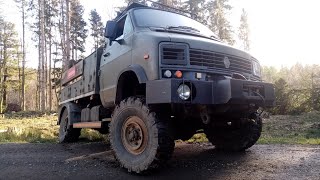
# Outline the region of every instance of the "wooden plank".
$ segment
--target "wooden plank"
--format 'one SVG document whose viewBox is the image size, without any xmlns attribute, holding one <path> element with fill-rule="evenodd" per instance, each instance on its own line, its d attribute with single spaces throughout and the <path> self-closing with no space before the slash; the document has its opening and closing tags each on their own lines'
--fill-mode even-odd
<svg viewBox="0 0 320 180">
<path fill-rule="evenodd" d="M 73 124 L 73 128 L 101 128 L 101 121 L 97 121 L 95 122 L 83 122 L 75 123 Z"/>
</svg>

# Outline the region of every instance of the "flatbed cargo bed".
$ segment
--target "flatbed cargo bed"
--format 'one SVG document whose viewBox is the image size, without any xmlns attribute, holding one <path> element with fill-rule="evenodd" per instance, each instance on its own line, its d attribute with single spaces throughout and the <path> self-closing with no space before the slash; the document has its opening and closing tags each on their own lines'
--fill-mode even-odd
<svg viewBox="0 0 320 180">
<path fill-rule="evenodd" d="M 98 48 L 98 49 L 86 58 L 80 61 L 63 73 L 62 80 L 62 85 L 65 87 L 61 90 L 60 103 L 61 104 L 72 101 L 85 97 L 90 96 L 95 94 L 99 94 L 100 87 L 99 85 L 98 74 L 100 66 L 100 60 L 102 53 L 102 48 Z"/>
</svg>

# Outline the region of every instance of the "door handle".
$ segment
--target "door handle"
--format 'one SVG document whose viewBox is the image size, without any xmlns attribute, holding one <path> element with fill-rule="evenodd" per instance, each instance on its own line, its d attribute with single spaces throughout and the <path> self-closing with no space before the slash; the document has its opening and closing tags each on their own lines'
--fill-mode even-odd
<svg viewBox="0 0 320 180">
<path fill-rule="evenodd" d="M 110 53 L 108 52 L 102 56 L 106 57 L 110 56 Z"/>
</svg>

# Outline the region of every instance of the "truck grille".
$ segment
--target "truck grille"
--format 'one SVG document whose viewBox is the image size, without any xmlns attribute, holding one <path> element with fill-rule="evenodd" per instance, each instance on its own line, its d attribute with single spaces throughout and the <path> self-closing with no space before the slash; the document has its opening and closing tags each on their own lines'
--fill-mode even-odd
<svg viewBox="0 0 320 180">
<path fill-rule="evenodd" d="M 211 69 L 211 68 L 216 69 L 227 69 L 232 71 L 248 73 L 251 74 L 252 70 L 252 65 L 251 60 L 243 58 L 223 54 L 210 51 L 201 50 L 195 49 L 190 49 L 190 65 L 202 66 Z M 227 56 L 230 63 L 230 66 L 227 68 L 224 62 L 224 60 Z"/>
<path fill-rule="evenodd" d="M 163 48 L 163 50 L 162 59 L 170 61 L 174 61 L 173 62 L 176 60 L 178 61 L 180 60 L 184 60 L 185 58 L 185 56 L 184 49 L 170 48 Z"/>
<path fill-rule="evenodd" d="M 163 43 L 162 45 L 161 43 L 160 50 L 161 60 L 162 64 L 175 65 L 186 65 L 187 63 L 187 45 L 183 44 L 174 43 L 166 44 L 168 43 Z"/>
</svg>

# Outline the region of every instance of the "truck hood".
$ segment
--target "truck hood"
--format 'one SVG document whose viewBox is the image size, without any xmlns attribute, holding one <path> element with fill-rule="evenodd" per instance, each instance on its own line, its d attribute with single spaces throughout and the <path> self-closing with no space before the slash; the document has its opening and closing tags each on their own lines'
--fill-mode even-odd
<svg viewBox="0 0 320 180">
<path fill-rule="evenodd" d="M 219 53 L 231 55 L 236 56 L 247 59 L 248 59 L 252 58 L 250 54 L 244 51 L 235 48 L 226 44 L 210 39 L 202 37 L 195 36 L 183 34 L 173 33 L 168 33 L 169 39 L 170 37 L 171 42 L 176 42 L 187 43 L 191 49 L 199 49 L 203 50 L 212 51 Z"/>
</svg>

